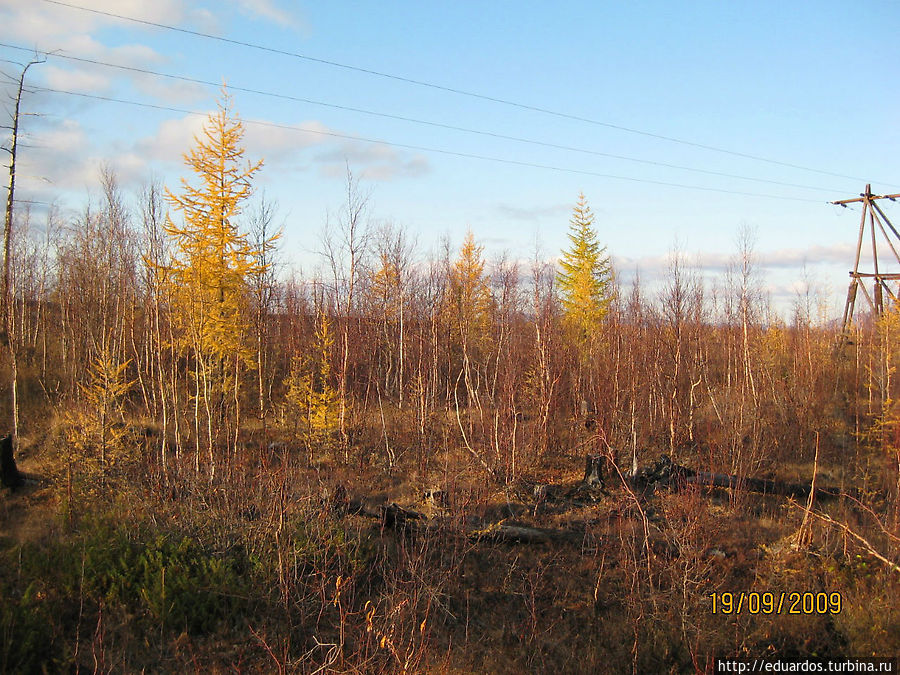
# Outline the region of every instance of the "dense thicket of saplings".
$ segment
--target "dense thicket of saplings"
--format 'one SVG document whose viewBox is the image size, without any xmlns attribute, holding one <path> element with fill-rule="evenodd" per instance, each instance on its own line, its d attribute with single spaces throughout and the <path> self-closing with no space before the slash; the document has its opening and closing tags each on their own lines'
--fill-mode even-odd
<svg viewBox="0 0 900 675">
<path fill-rule="evenodd" d="M 799 297 L 788 321 L 770 311 L 746 236 L 728 274 L 710 281 L 672 255 L 666 287 L 652 294 L 617 282 L 584 195 L 576 200 L 560 262 L 488 260 L 471 231 L 458 248 L 422 254 L 400 226 L 374 224 L 365 196 L 349 171 L 341 221 L 323 236 L 323 271 L 308 277 L 286 269 L 273 205 L 252 196 L 252 180 L 263 165 L 243 159 L 242 130 L 226 96 L 185 159 L 191 174 L 179 191 L 151 184 L 137 196 L 125 196 L 111 171 L 101 173 L 101 198 L 74 218 L 17 211 L 13 225 L 2 373 L 9 426 L 17 409 L 20 468 L 42 475 L 43 483 L 3 493 L 0 514 L 0 671 L 67 669 L 403 672 L 593 672 L 601 661 L 639 672 L 709 669 L 712 655 L 893 654 L 900 645 L 900 510 L 900 416 L 897 409 L 900 314 L 893 310 L 841 340 L 814 293 Z M 641 498 L 610 472 L 605 497 L 580 507 L 521 496 L 525 485 L 573 479 L 587 454 L 603 454 L 624 474 L 664 453 L 697 470 L 827 483 L 857 495 L 825 506 L 695 488 Z M 421 488 L 438 486 L 448 497 L 433 525 L 394 531 L 341 509 L 349 493 L 374 501 L 414 500 Z M 710 595 L 727 591 L 841 594 L 841 612 L 713 614 Z M 550 543 L 523 545 L 472 537 L 473 525 L 505 517 L 566 533 Z"/>
</svg>

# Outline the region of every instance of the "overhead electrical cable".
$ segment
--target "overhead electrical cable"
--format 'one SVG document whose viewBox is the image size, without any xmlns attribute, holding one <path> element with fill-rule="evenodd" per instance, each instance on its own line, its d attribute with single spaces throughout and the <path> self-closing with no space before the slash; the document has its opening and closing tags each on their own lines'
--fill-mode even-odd
<svg viewBox="0 0 900 675">
<path fill-rule="evenodd" d="M 557 117 L 590 124 L 697 148 L 789 168 L 858 181 L 867 181 L 862 178 L 846 175 L 764 157 L 624 126 L 560 111 L 483 94 L 361 67 L 241 40 L 234 39 L 97 9 L 85 7 L 57 0 L 41 0 L 46 3 L 175 32 L 302 60 L 441 91 Z"/>
<path fill-rule="evenodd" d="M 18 198 L 19 197 L 14 197 L 13 202 L 15 203 L 31 205 L 54 206 L 54 204 L 50 202 L 38 200 Z M 3 186 L 8 196 L 3 199 L 8 199 L 9 187 L 7 186 Z"/>
<path fill-rule="evenodd" d="M 14 198 L 13 201 L 16 203 L 34 205 L 53 206 L 53 204 L 49 202 L 36 200 Z"/>
<path fill-rule="evenodd" d="M 609 153 L 487 131 L 474 129 L 432 121 L 320 101 L 288 94 L 238 86 L 229 83 L 228 89 L 236 91 L 345 111 L 477 135 L 544 147 L 642 164 L 767 184 L 832 193 L 839 192 L 837 188 L 826 188 L 729 173 Z M 100 66 L 211 87 L 218 87 L 222 84 L 206 80 L 147 69 L 57 53 L 48 56 L 76 62 Z M 23 50 L 28 48 L 1 42 L 0 47 Z"/>
<path fill-rule="evenodd" d="M 309 129 L 301 126 L 284 124 L 260 120 L 242 119 L 243 124 L 281 129 L 397 148 L 511 165 L 639 183 L 736 195 L 812 203 L 821 203 L 820 200 L 769 194 L 738 191 L 712 187 L 668 182 L 596 172 L 552 165 L 536 163 L 430 147 L 369 138 L 330 131 Z M 67 95 L 195 116 L 208 117 L 209 113 L 181 108 L 117 98 L 108 96 L 41 87 L 36 87 L 37 91 Z"/>
</svg>

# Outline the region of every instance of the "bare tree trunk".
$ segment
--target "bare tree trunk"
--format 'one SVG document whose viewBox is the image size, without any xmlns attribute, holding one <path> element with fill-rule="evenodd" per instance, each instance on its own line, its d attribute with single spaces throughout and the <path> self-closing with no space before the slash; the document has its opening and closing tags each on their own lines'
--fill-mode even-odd
<svg viewBox="0 0 900 675">
<path fill-rule="evenodd" d="M 402 410 L 403 406 L 404 380 L 404 296 L 403 281 L 401 277 L 399 293 L 399 360 L 398 383 L 398 409 Z"/>
<path fill-rule="evenodd" d="M 233 441 L 232 453 L 236 455 L 238 446 L 240 429 L 241 418 L 240 414 L 241 412 L 239 391 L 240 375 L 240 357 L 236 354 L 234 360 L 234 378 L 233 397 L 235 408 L 235 425 Z"/>
<path fill-rule="evenodd" d="M 10 283 L 10 251 L 14 211 L 16 166 L 21 104 L 25 78 L 29 68 L 44 61 L 35 59 L 24 65 L 18 83 L 12 125 L 3 127 L 11 130 L 11 148 L 5 148 L 10 155 L 8 195 L 6 206 L 3 251 L 4 259 L 2 285 L 2 307 L 4 335 L 11 362 L 11 379 L 12 435 L 13 451 L 17 450 L 18 442 L 17 358 L 16 350 L 12 333 Z"/>
<path fill-rule="evenodd" d="M 362 257 L 368 242 L 368 232 L 363 223 L 363 217 L 367 208 L 369 195 L 360 192 L 358 183 L 348 165 L 346 183 L 346 213 L 342 215 L 341 230 L 342 242 L 338 243 L 334 242 L 330 231 L 326 231 L 324 239 L 325 253 L 331 268 L 334 285 L 336 318 L 341 327 L 341 366 L 338 374 L 339 386 L 339 430 L 345 452 L 345 459 L 349 459 L 349 435 L 347 429 L 348 403 L 348 381 L 350 338 L 349 334 L 355 297 L 356 284 Z"/>
</svg>

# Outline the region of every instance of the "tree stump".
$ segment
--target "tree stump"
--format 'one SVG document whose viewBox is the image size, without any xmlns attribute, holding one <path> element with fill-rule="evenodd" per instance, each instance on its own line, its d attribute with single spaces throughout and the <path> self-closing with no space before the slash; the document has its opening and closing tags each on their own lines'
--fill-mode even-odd
<svg viewBox="0 0 900 675">
<path fill-rule="evenodd" d="M 586 456 L 586 463 L 585 472 L 583 480 L 584 484 L 590 487 L 604 487 L 604 459 L 603 455 L 592 455 L 590 454 Z"/>
<path fill-rule="evenodd" d="M 13 446 L 11 434 L 7 434 L 0 442 L 0 485 L 13 489 L 20 487 L 24 484 L 24 477 L 17 468 L 13 454 Z"/>
<path fill-rule="evenodd" d="M 427 505 L 433 508 L 442 508 L 447 506 L 447 496 L 445 492 L 439 488 L 431 488 L 423 490 L 422 501 Z"/>
</svg>

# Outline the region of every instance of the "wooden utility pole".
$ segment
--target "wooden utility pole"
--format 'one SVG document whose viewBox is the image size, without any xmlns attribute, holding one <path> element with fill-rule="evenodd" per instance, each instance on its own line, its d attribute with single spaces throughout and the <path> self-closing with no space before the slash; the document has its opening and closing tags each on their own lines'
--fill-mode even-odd
<svg viewBox="0 0 900 675">
<path fill-rule="evenodd" d="M 830 202 L 845 208 L 852 203 L 862 203 L 862 211 L 854 267 L 849 273 L 851 278 L 844 310 L 842 325 L 842 334 L 846 335 L 851 327 L 858 289 L 862 290 L 871 311 L 876 318 L 884 312 L 884 294 L 887 293 L 894 303 L 898 302 L 898 296 L 891 288 L 888 282 L 900 282 L 900 272 L 882 272 L 879 268 L 876 227 L 890 249 L 899 267 L 900 255 L 897 250 L 900 246 L 900 236 L 877 202 L 884 199 L 895 201 L 900 198 L 900 194 L 876 195 L 871 192 L 871 187 L 868 183 L 860 197 Z M 872 253 L 873 272 L 860 272 L 859 268 L 867 228 L 869 230 Z M 872 280 L 872 293 L 866 286 L 867 280 Z"/>
</svg>

